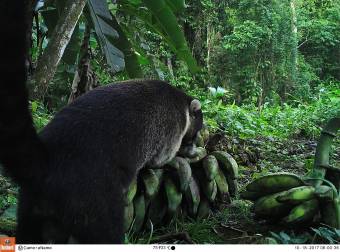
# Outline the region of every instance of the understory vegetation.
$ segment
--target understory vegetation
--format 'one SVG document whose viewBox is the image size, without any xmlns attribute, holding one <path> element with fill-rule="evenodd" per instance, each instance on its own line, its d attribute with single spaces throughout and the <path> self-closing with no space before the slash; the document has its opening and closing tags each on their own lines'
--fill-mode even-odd
<svg viewBox="0 0 340 252">
<path fill-rule="evenodd" d="M 84 74 L 91 77 L 92 83 L 103 85 L 113 82 L 133 78 L 152 78 L 165 80 L 201 100 L 204 119 L 211 135 L 224 135 L 218 144 L 236 158 L 240 171 L 239 185 L 241 189 L 253 179 L 271 172 L 289 171 L 299 175 L 306 174 L 312 170 L 316 145 L 322 129 L 329 119 L 340 116 L 340 2 L 336 0 L 291 0 L 287 1 L 273 0 L 243 0 L 239 1 L 199 0 L 186 0 L 183 9 L 169 5 L 177 18 L 177 25 L 185 38 L 184 47 L 176 45 L 179 33 L 162 25 L 161 14 L 152 12 L 152 8 L 141 0 L 103 1 L 91 0 L 92 4 L 100 1 L 108 6 L 109 15 L 117 21 L 121 29 L 112 28 L 129 41 L 130 50 L 126 50 L 116 43 L 114 35 L 106 40 L 125 54 L 133 52 L 133 59 L 125 57 L 125 68 L 117 58 L 111 58 L 103 51 L 96 25 L 88 21 L 88 15 L 94 11 L 87 8 L 79 20 L 70 42 L 45 92 L 39 93 L 41 81 L 34 76 L 39 69 L 39 62 L 51 39 L 52 33 L 63 9 L 57 1 L 45 1 L 45 6 L 35 13 L 32 34 L 30 77 L 31 108 L 35 125 L 39 132 L 52 118 L 54 114 L 68 103 L 75 77 L 81 71 L 84 61 L 89 67 Z M 130 233 L 126 235 L 126 243 L 183 243 L 192 242 L 201 244 L 260 243 L 300 244 L 305 243 L 340 243 L 340 230 L 321 225 L 295 230 L 288 227 L 258 223 L 252 216 L 250 201 L 242 200 L 237 196 L 231 204 L 215 211 L 206 219 L 198 220 L 178 218 L 167 226 L 138 234 Z M 9 209 L 16 204 L 17 188 L 10 180 L 0 175 L 0 214 L 11 214 Z M 340 138 L 339 132 L 333 143 L 331 158 L 333 164 L 340 166 Z M 87 56 L 80 52 L 88 33 Z M 168 233 L 182 233 L 183 236 L 166 237 Z M 120 69 L 112 69 L 116 63 Z"/>
</svg>

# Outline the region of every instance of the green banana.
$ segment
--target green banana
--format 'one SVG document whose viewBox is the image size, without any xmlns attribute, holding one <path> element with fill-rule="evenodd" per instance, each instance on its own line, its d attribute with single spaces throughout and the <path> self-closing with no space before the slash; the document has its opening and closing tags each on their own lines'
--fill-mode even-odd
<svg viewBox="0 0 340 252">
<path fill-rule="evenodd" d="M 192 177 L 190 181 L 189 186 L 186 191 L 185 194 L 186 203 L 188 212 L 192 217 L 195 217 L 197 213 L 198 208 L 200 201 L 200 196 L 199 187 L 197 183 L 193 177 Z"/>
<path fill-rule="evenodd" d="M 146 211 L 146 207 L 144 195 L 141 194 L 136 196 L 133 201 L 134 209 L 134 223 L 132 229 L 135 232 L 139 232 L 143 226 L 145 218 Z"/>
<path fill-rule="evenodd" d="M 278 196 L 282 195 L 282 192 L 278 193 L 272 194 L 259 198 L 256 202 L 255 200 L 254 208 L 254 212 L 256 216 L 263 218 L 281 217 L 284 216 L 289 213 L 293 206 L 287 203 L 281 203 L 276 200 Z"/>
<path fill-rule="evenodd" d="M 218 195 L 221 201 L 224 202 L 229 203 L 230 201 L 229 189 L 228 184 L 224 175 L 220 168 L 219 168 L 216 176 L 215 179 L 217 186 L 218 191 Z"/>
<path fill-rule="evenodd" d="M 207 154 L 207 153 L 206 149 L 201 147 L 197 147 L 196 150 L 195 156 L 194 158 L 190 158 L 186 159 L 190 162 L 188 163 L 195 163 L 203 159 Z"/>
<path fill-rule="evenodd" d="M 134 217 L 134 207 L 133 203 L 131 203 L 126 206 L 125 205 L 124 212 L 124 230 L 126 233 L 129 229 L 133 221 Z"/>
<path fill-rule="evenodd" d="M 157 177 L 158 179 L 158 181 L 162 181 L 163 180 L 164 170 L 165 169 L 152 169 Z"/>
<path fill-rule="evenodd" d="M 318 213 L 319 209 L 319 204 L 317 199 L 310 199 L 312 200 L 305 201 L 302 203 L 296 206 L 290 211 L 289 215 L 282 219 L 284 223 L 289 224 L 302 224 L 306 222 L 311 221 L 316 214 Z"/>
<path fill-rule="evenodd" d="M 302 186 L 298 187 L 295 187 L 288 190 L 284 192 L 277 197 L 277 201 L 284 203 L 285 202 L 293 204 L 298 204 L 304 201 L 310 200 L 316 197 L 315 192 L 315 188 L 312 186 Z"/>
<path fill-rule="evenodd" d="M 174 214 L 177 210 L 182 200 L 182 193 L 180 193 L 175 184 L 170 177 L 166 177 L 164 181 L 164 185 L 167 198 L 168 210 L 170 214 Z"/>
<path fill-rule="evenodd" d="M 145 191 L 145 196 L 151 198 L 159 191 L 160 183 L 159 177 L 157 175 L 154 170 L 150 169 L 147 169 L 143 171 L 142 176 L 142 180 L 144 185 Z"/>
<path fill-rule="evenodd" d="M 213 156 L 211 155 L 207 155 L 203 160 L 202 166 L 206 176 L 209 181 L 213 180 L 217 174 L 219 167 L 217 159 Z"/>
<path fill-rule="evenodd" d="M 137 181 L 138 180 L 134 179 L 129 186 L 128 190 L 127 191 L 125 199 L 125 203 L 126 205 L 130 204 L 133 200 L 134 196 L 135 197 L 137 190 Z"/>
<path fill-rule="evenodd" d="M 179 157 L 175 157 L 172 161 L 167 164 L 169 166 L 174 170 L 178 181 L 179 181 L 180 189 L 183 192 L 185 192 L 189 184 L 190 180 L 192 176 L 192 170 L 189 163 L 188 162 L 185 158 Z"/>
<path fill-rule="evenodd" d="M 229 154 L 223 151 L 215 151 L 211 153 L 211 155 L 215 156 L 219 163 L 221 168 L 227 175 L 233 179 L 236 179 L 238 176 L 238 166 L 236 162 L 233 157 Z"/>
<path fill-rule="evenodd" d="M 208 217 L 209 214 L 211 210 L 210 209 L 210 205 L 209 200 L 203 197 L 200 202 L 198 209 L 197 216 L 198 219 L 202 219 Z"/>
<path fill-rule="evenodd" d="M 288 190 L 295 187 L 303 186 L 304 182 L 297 175 L 290 173 L 275 173 L 277 174 L 272 174 L 261 177 L 257 179 L 256 179 L 246 186 L 246 190 L 248 191 L 257 192 L 265 192 L 268 194 L 280 192 Z"/>
<path fill-rule="evenodd" d="M 236 179 L 232 179 L 231 177 L 227 176 L 226 175 L 226 179 L 228 184 L 230 196 L 235 197 L 238 193 L 238 184 Z"/>
<path fill-rule="evenodd" d="M 261 192 L 257 192 L 249 191 L 245 190 L 240 193 L 240 196 L 242 199 L 254 201 L 266 195 L 266 193 Z"/>
<path fill-rule="evenodd" d="M 211 202 L 213 202 L 215 200 L 217 193 L 218 189 L 217 188 L 217 184 L 215 180 L 211 180 L 213 181 L 201 181 L 202 186 L 201 187 L 204 194 L 207 199 Z"/>
</svg>

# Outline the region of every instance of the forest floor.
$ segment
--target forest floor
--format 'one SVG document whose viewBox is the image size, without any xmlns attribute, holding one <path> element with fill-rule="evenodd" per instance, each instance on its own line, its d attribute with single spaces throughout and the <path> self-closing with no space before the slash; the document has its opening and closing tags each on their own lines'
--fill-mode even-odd
<svg viewBox="0 0 340 252">
<path fill-rule="evenodd" d="M 268 243 L 274 242 L 273 236 L 282 238 L 282 243 L 305 243 L 322 242 L 310 228 L 292 231 L 288 227 L 262 222 L 254 219 L 251 210 L 252 205 L 250 201 L 242 200 L 237 197 L 229 204 L 224 205 L 212 213 L 208 218 L 200 220 L 191 220 L 178 218 L 165 227 L 155 229 L 153 232 L 147 231 L 141 234 L 128 234 L 126 243 L 186 243 L 209 244 L 245 244 Z M 308 173 L 312 168 L 314 156 L 317 143 L 313 140 L 297 137 L 285 140 L 281 140 L 268 137 L 261 137 L 245 140 L 221 136 L 217 138 L 213 148 L 225 150 L 233 156 L 239 165 L 239 187 L 241 192 L 244 186 L 256 177 L 274 172 L 291 172 L 302 176 Z M 15 235 L 15 211 L 17 188 L 7 179 L 0 175 L 0 234 Z M 340 164 L 340 144 L 337 138 L 332 155 L 333 162 Z M 4 223 L 4 219 L 9 220 Z"/>
</svg>

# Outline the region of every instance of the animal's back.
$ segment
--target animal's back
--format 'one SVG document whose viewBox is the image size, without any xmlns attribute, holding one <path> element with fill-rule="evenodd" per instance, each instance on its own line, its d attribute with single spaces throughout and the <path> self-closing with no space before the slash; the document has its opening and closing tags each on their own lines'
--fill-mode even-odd
<svg viewBox="0 0 340 252">
<path fill-rule="evenodd" d="M 112 217 L 117 225 L 119 225 L 114 215 L 121 216 L 123 192 L 136 174 L 136 171 L 146 165 L 159 155 L 162 151 L 169 155 L 168 148 L 173 148 L 175 142 L 181 140 L 181 133 L 185 131 L 187 120 L 187 112 L 182 109 L 190 104 L 190 98 L 168 84 L 160 81 L 118 83 L 96 89 L 80 97 L 57 114 L 53 120 L 41 131 L 40 137 L 49 152 L 48 165 L 42 172 L 41 185 L 37 184 L 38 188 L 44 188 L 40 195 L 41 199 L 38 207 L 43 212 L 52 211 L 51 215 L 65 221 L 61 224 L 71 233 L 79 233 L 86 221 L 100 224 L 103 216 L 108 220 Z M 41 202 L 48 202 L 45 207 Z M 112 204 L 116 207 L 112 210 Z"/>
<path fill-rule="evenodd" d="M 178 136 L 177 132 L 183 132 L 187 122 L 186 113 L 189 111 L 183 111 L 183 107 L 188 107 L 190 103 L 190 98 L 180 91 L 161 81 L 146 81 L 142 83 L 138 82 L 118 83 L 96 89 L 80 97 L 57 114 L 53 120 L 40 132 L 40 137 L 47 147 L 53 158 L 60 160 L 52 160 L 50 164 L 59 166 L 58 162 L 63 162 L 63 155 L 84 156 L 89 159 L 88 153 L 93 154 L 94 162 L 114 162 L 118 165 L 135 165 L 144 166 L 144 162 L 152 157 L 154 151 L 169 141 L 166 140 Z M 101 157 L 102 150 L 112 150 L 109 157 L 105 157 L 108 153 Z M 60 165 L 62 170 L 64 165 Z M 129 164 L 129 160 L 133 161 Z"/>
</svg>

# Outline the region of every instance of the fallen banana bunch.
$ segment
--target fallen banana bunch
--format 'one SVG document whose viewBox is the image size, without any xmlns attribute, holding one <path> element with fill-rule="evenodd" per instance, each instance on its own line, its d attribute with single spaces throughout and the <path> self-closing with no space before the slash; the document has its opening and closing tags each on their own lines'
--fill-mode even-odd
<svg viewBox="0 0 340 252">
<path fill-rule="evenodd" d="M 203 136 L 199 136 L 197 143 L 196 154 L 193 158 L 177 157 L 160 169 L 144 169 L 138 174 L 137 178 L 130 186 L 126 194 L 125 205 L 125 230 L 128 232 L 138 232 L 146 228 L 151 228 L 158 225 L 168 223 L 178 216 L 188 216 L 192 218 L 204 218 L 208 216 L 213 209 L 231 201 L 231 196 L 235 196 L 238 192 L 237 178 L 238 176 L 238 165 L 231 155 L 222 151 L 216 151 L 208 153 L 204 146 L 208 138 L 208 133 L 206 130 L 201 132 Z"/>
<path fill-rule="evenodd" d="M 287 173 L 278 173 L 264 176 L 254 180 L 246 186 L 246 190 L 240 193 L 241 198 L 254 201 L 254 209 L 255 217 L 271 221 L 275 221 L 289 225 L 293 224 L 300 225 L 307 225 L 318 219 L 331 226 L 337 228 L 340 226 L 340 207 L 338 194 L 334 186 L 330 183 L 324 180 L 328 185 L 311 186 L 308 179 L 303 179 L 295 174 Z"/>
</svg>

